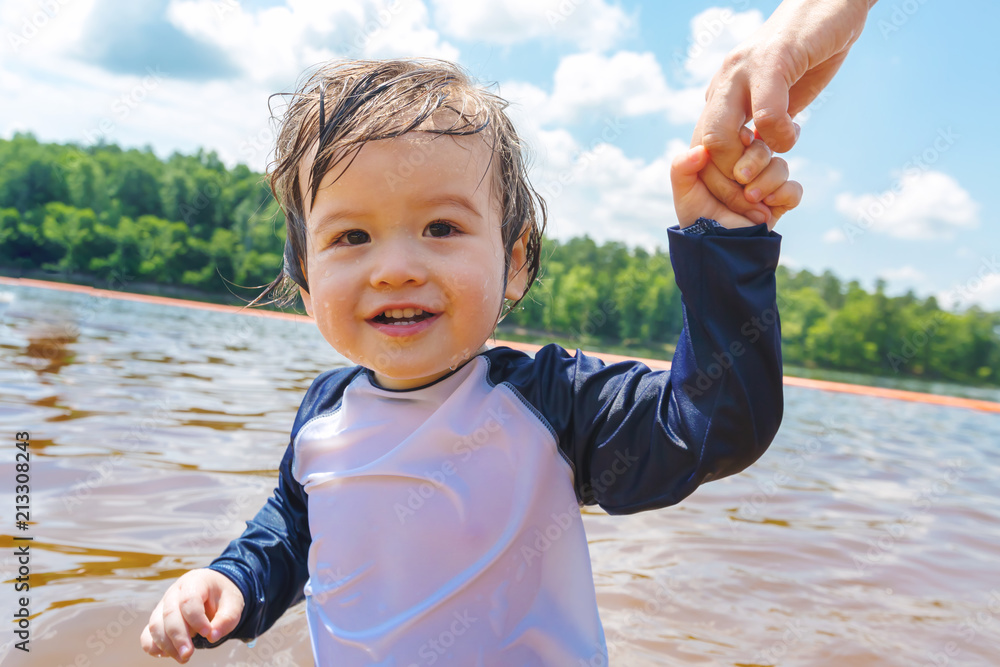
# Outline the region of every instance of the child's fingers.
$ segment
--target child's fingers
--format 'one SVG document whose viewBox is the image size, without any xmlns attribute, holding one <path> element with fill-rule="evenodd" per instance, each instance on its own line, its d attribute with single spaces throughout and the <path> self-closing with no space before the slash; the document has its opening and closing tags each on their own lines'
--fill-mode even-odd
<svg viewBox="0 0 1000 667">
<path fill-rule="evenodd" d="M 688 149 L 674 158 L 671 164 L 670 174 L 672 191 L 675 198 L 685 196 L 699 181 L 698 172 L 708 164 L 708 153 L 703 146 L 699 145 Z"/>
<path fill-rule="evenodd" d="M 156 642 L 164 652 L 183 663 L 189 659 L 194 650 L 191 640 L 191 631 L 185 619 L 184 608 L 188 594 L 184 591 L 183 582 L 179 579 L 165 594 L 163 604 L 162 627 L 162 634 L 163 640 Z"/>
<path fill-rule="evenodd" d="M 205 635 L 210 641 L 214 642 L 231 633 L 237 626 L 241 617 L 244 605 L 242 593 L 233 585 L 222 589 L 218 607 L 211 621 L 209 635 Z"/>
<path fill-rule="evenodd" d="M 185 591 L 186 595 L 182 598 L 180 606 L 183 619 L 188 629 L 192 629 L 197 632 L 208 638 L 212 625 L 206 613 L 206 601 L 200 596 L 196 595 L 189 591 Z"/>
<path fill-rule="evenodd" d="M 756 177 L 770 162 L 772 153 L 769 147 L 762 141 L 758 139 L 753 141 L 746 149 L 734 167 L 734 171 L 733 176 L 736 181 L 742 184 L 748 183 Z"/>
<path fill-rule="evenodd" d="M 154 657 L 161 657 L 165 655 L 153 639 L 151 630 L 152 616 L 151 621 L 143 630 L 140 637 L 140 643 L 144 651 L 148 654 Z M 154 614 L 160 611 L 158 609 Z"/>
<path fill-rule="evenodd" d="M 755 133 L 745 126 L 740 128 L 739 134 L 741 142 L 745 147 L 749 147 L 753 142 L 755 138 Z"/>
<path fill-rule="evenodd" d="M 169 602 L 169 597 L 173 589 L 171 588 L 165 594 L 152 613 L 148 623 L 141 636 L 141 643 L 145 651 L 154 657 L 170 657 L 178 659 L 176 651 L 171 640 L 164 631 L 164 616 L 163 609 Z"/>
<path fill-rule="evenodd" d="M 746 200 L 753 202 L 759 202 L 774 192 L 784 183 L 788 180 L 789 172 L 787 162 L 781 158 L 774 158 L 760 174 L 745 186 Z"/>
</svg>

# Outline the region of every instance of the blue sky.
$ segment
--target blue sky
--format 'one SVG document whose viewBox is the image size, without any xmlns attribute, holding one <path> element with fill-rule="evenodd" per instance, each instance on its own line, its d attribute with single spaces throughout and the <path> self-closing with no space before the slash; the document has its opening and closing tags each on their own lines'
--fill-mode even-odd
<svg viewBox="0 0 1000 667">
<path fill-rule="evenodd" d="M 462 0 L 146 0 L 31 0 L 0 3 L 0 90 L 0 137 L 28 130 L 44 141 L 93 143 L 102 138 L 128 147 L 150 145 L 161 156 L 204 148 L 216 151 L 230 165 L 241 162 L 263 172 L 272 146 L 267 95 L 290 90 L 305 69 L 329 58 L 422 55 L 455 59 L 514 103 L 512 113 L 534 151 L 533 180 L 550 202 L 550 233 L 560 238 L 581 234 L 651 247 L 667 245 L 665 228 L 674 224 L 667 171 L 669 158 L 688 143 L 709 77 L 728 50 L 752 33 L 780 3 L 748 0 L 723 3 L 586 0 L 514 0 L 472 3 Z M 808 111 L 799 143 L 786 157 L 806 192 L 801 207 L 778 222 L 784 265 L 858 280 L 869 290 L 881 276 L 892 295 L 912 290 L 960 309 L 972 303 L 1000 311 L 1000 230 L 997 204 L 990 198 L 998 143 L 991 115 L 1000 106 L 994 29 L 1000 22 L 1000 5 L 985 2 L 965 3 L 960 15 L 948 3 L 925 0 L 880 1 L 871 12 L 866 30 L 824 97 Z"/>
</svg>

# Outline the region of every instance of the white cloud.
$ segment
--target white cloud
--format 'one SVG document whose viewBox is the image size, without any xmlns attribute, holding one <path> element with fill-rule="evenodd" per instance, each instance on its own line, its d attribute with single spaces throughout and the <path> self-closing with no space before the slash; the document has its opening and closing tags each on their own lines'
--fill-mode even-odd
<svg viewBox="0 0 1000 667">
<path fill-rule="evenodd" d="M 386 57 L 419 55 L 454 60 L 458 58 L 458 50 L 441 40 L 438 34 L 428 26 L 429 15 L 423 2 L 397 2 L 384 6 L 375 0 L 360 2 L 353 0 L 288 0 L 288 6 L 271 7 L 257 12 L 246 11 L 238 4 L 221 3 L 216 0 L 172 0 L 167 16 L 175 26 L 192 36 L 219 47 L 241 66 L 249 79 L 272 87 L 290 85 L 303 70 L 319 62 L 338 57 Z"/>
<path fill-rule="evenodd" d="M 337 56 L 379 57 L 416 55 L 456 59 L 460 54 L 430 27 L 426 6 L 420 2 L 399 2 L 386 5 L 376 0 L 319 2 L 315 0 L 290 0 L 289 5 L 254 11 L 246 10 L 233 0 L 173 0 L 165 17 L 179 30 L 221 49 L 241 68 L 242 77 L 205 82 L 181 80 L 165 75 L 153 86 L 145 85 L 143 76 L 115 74 L 71 57 L 95 8 L 94 0 L 76 0 L 72 3 L 57 3 L 61 10 L 9 57 L 0 57 L 0 78 L 4 92 L 4 104 L 0 106 L 0 133 L 6 137 L 18 130 L 31 130 L 42 140 L 92 144 L 99 138 L 127 147 L 150 144 L 163 157 L 174 151 L 216 150 L 227 165 L 243 162 L 262 172 L 274 144 L 267 98 L 274 92 L 291 92 L 304 69 Z M 0 27 L 14 31 L 30 15 L 3 2 L 0 6 Z M 281 100 L 274 99 L 271 107 L 280 114 Z M 132 97 L 143 99 L 122 106 L 121 100 Z M 2 39 L 3 46 L 12 51 L 8 39 Z"/>
<path fill-rule="evenodd" d="M 690 80 L 679 88 L 670 85 L 656 56 L 650 52 L 619 51 L 609 54 L 589 51 L 562 56 L 553 77 L 551 94 L 529 84 L 513 83 L 504 85 L 504 94 L 513 91 L 514 98 L 529 109 L 530 122 L 538 126 L 554 123 L 572 122 L 586 115 L 601 114 L 628 118 L 662 113 L 673 124 L 695 124 L 704 106 L 704 93 L 711 76 L 719 67 L 726 53 L 752 33 L 764 21 L 757 10 L 737 14 L 727 8 L 712 8 L 697 15 L 691 22 L 690 46 L 682 62 Z M 486 3 L 464 3 L 469 6 L 468 12 L 485 13 Z"/>
<path fill-rule="evenodd" d="M 797 271 L 804 267 L 802 263 L 798 260 L 792 257 L 784 255 L 780 255 L 778 264 L 787 268 L 793 271 Z"/>
<path fill-rule="evenodd" d="M 858 195 L 844 192 L 835 198 L 836 211 L 849 218 L 861 229 L 875 231 L 895 238 L 919 240 L 944 239 L 953 238 L 957 231 L 976 229 L 979 225 L 979 205 L 955 179 L 944 173 L 936 171 L 910 171 L 899 177 L 892 188 L 881 193 Z"/>
<path fill-rule="evenodd" d="M 555 238 L 566 238 L 586 234 L 599 242 L 615 239 L 652 250 L 656 247 L 667 248 L 667 228 L 676 224 L 669 182 L 669 168 L 672 157 L 687 148 L 687 143 L 676 140 L 669 142 L 662 155 L 651 161 L 627 157 L 618 146 L 602 142 L 590 147 L 581 146 L 562 130 L 552 133 L 542 132 L 544 153 L 552 160 L 538 163 L 533 170 L 532 182 L 547 201 L 549 209 L 549 233 Z"/>
<path fill-rule="evenodd" d="M 890 282 L 900 282 L 912 284 L 912 283 L 923 282 L 926 278 L 925 274 L 909 264 L 895 269 L 886 269 L 879 271 L 878 276 Z"/>
<path fill-rule="evenodd" d="M 689 39 L 684 68 L 694 81 L 707 84 L 721 65 L 724 58 L 729 52 L 753 34 L 765 21 L 760 11 L 735 12 L 729 7 L 713 7 L 703 11 L 692 18 L 690 25 L 691 33 Z"/>
<path fill-rule="evenodd" d="M 825 243 L 831 244 L 840 243 L 846 240 L 846 236 L 840 228 L 832 228 L 823 234 L 823 235 L 821 240 Z"/>
<path fill-rule="evenodd" d="M 989 311 L 1000 311 L 1000 269 L 995 255 L 991 258 L 984 258 L 976 274 L 972 278 L 954 285 L 950 289 L 940 292 L 935 295 L 938 302 L 941 307 L 948 310 L 964 310 L 974 304 L 978 305 L 983 309 Z"/>
<path fill-rule="evenodd" d="M 581 48 L 599 50 L 608 48 L 622 37 L 634 22 L 621 7 L 599 0 L 505 0 L 501 2 L 471 2 L 467 0 L 433 0 L 435 21 L 446 34 L 457 39 L 506 45 L 537 38 L 572 42 Z"/>
<path fill-rule="evenodd" d="M 673 124 L 695 123 L 704 103 L 704 90 L 694 88 L 675 90 L 668 85 L 660 65 L 653 54 L 620 51 L 610 56 L 589 52 L 568 55 L 562 58 L 554 74 L 552 92 L 548 93 L 533 85 L 517 82 L 502 85 L 502 93 L 525 108 L 532 124 L 540 126 L 547 124 L 572 122 L 586 115 L 596 115 L 630 117 L 663 113 Z"/>
</svg>

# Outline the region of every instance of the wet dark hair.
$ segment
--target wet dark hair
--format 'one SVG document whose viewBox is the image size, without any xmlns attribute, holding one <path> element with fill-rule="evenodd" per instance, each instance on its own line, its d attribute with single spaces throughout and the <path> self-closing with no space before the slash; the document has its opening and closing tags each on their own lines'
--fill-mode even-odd
<svg viewBox="0 0 1000 667">
<path fill-rule="evenodd" d="M 271 191 L 285 215 L 287 233 L 282 271 L 250 305 L 255 305 L 270 294 L 269 303 L 289 303 L 300 288 L 309 291 L 306 275 L 307 231 L 304 218 L 304 191 L 311 192 L 310 209 L 314 204 L 322 177 L 348 158 L 347 167 L 366 142 L 398 137 L 414 130 L 452 136 L 482 135 L 491 149 L 490 165 L 494 174 L 492 186 L 501 208 L 501 233 L 505 255 L 504 268 L 505 281 L 515 243 L 525 231 L 528 235 L 526 261 L 519 270 L 528 270 L 525 292 L 508 306 L 508 313 L 526 295 L 538 274 L 541 244 L 547 217 L 545 202 L 528 181 L 525 148 L 506 113 L 507 101 L 477 85 L 464 70 L 450 62 L 431 59 L 410 59 L 406 60 L 336 61 L 321 66 L 298 87 L 279 122 L 274 158 L 267 168 Z M 300 165 L 319 141 L 306 189 L 300 181 Z M 450 124 L 428 122 L 443 114 L 453 118 Z"/>
</svg>

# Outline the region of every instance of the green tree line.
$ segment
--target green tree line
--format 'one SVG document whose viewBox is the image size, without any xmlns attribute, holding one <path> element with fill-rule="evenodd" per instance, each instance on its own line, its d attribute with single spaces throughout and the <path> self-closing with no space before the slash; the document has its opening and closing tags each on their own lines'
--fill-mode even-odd
<svg viewBox="0 0 1000 667">
<path fill-rule="evenodd" d="M 239 285 L 258 285 L 270 282 L 280 267 L 284 236 L 284 219 L 261 176 L 243 165 L 228 170 L 214 152 L 185 156 L 175 152 L 164 162 L 149 149 L 125 151 L 113 144 L 82 148 L 76 145 L 40 144 L 31 134 L 17 134 L 10 140 L 0 140 L 0 266 L 23 271 L 40 269 L 65 274 L 87 275 L 122 286 L 135 282 L 194 288 L 218 294 L 228 289 L 222 277 Z"/>
<path fill-rule="evenodd" d="M 249 286 L 267 284 L 279 270 L 284 239 L 284 219 L 261 176 L 242 164 L 228 170 L 213 151 L 160 159 L 150 150 L 124 150 L 112 144 L 82 147 L 72 144 L 40 144 L 31 134 L 17 134 L 10 140 L 0 140 L 0 267 L 7 273 L 47 271 L 59 276 L 88 277 L 126 286 L 134 282 L 196 289 L 209 294 L 229 296 L 227 282 Z M 961 313 L 942 310 L 934 297 L 886 296 L 881 280 L 872 294 L 855 281 L 844 283 L 829 271 L 819 275 L 779 266 L 776 274 L 784 361 L 792 365 L 1000 386 L 1000 315 L 973 307 Z M 659 248 L 653 253 L 618 242 L 599 244 L 584 236 L 564 241 L 545 239 L 540 278 L 519 307 L 504 320 L 504 327 L 522 327 L 532 334 L 559 336 L 582 346 L 665 352 L 675 343 L 683 325 L 681 301 L 667 252 Z"/>
</svg>

